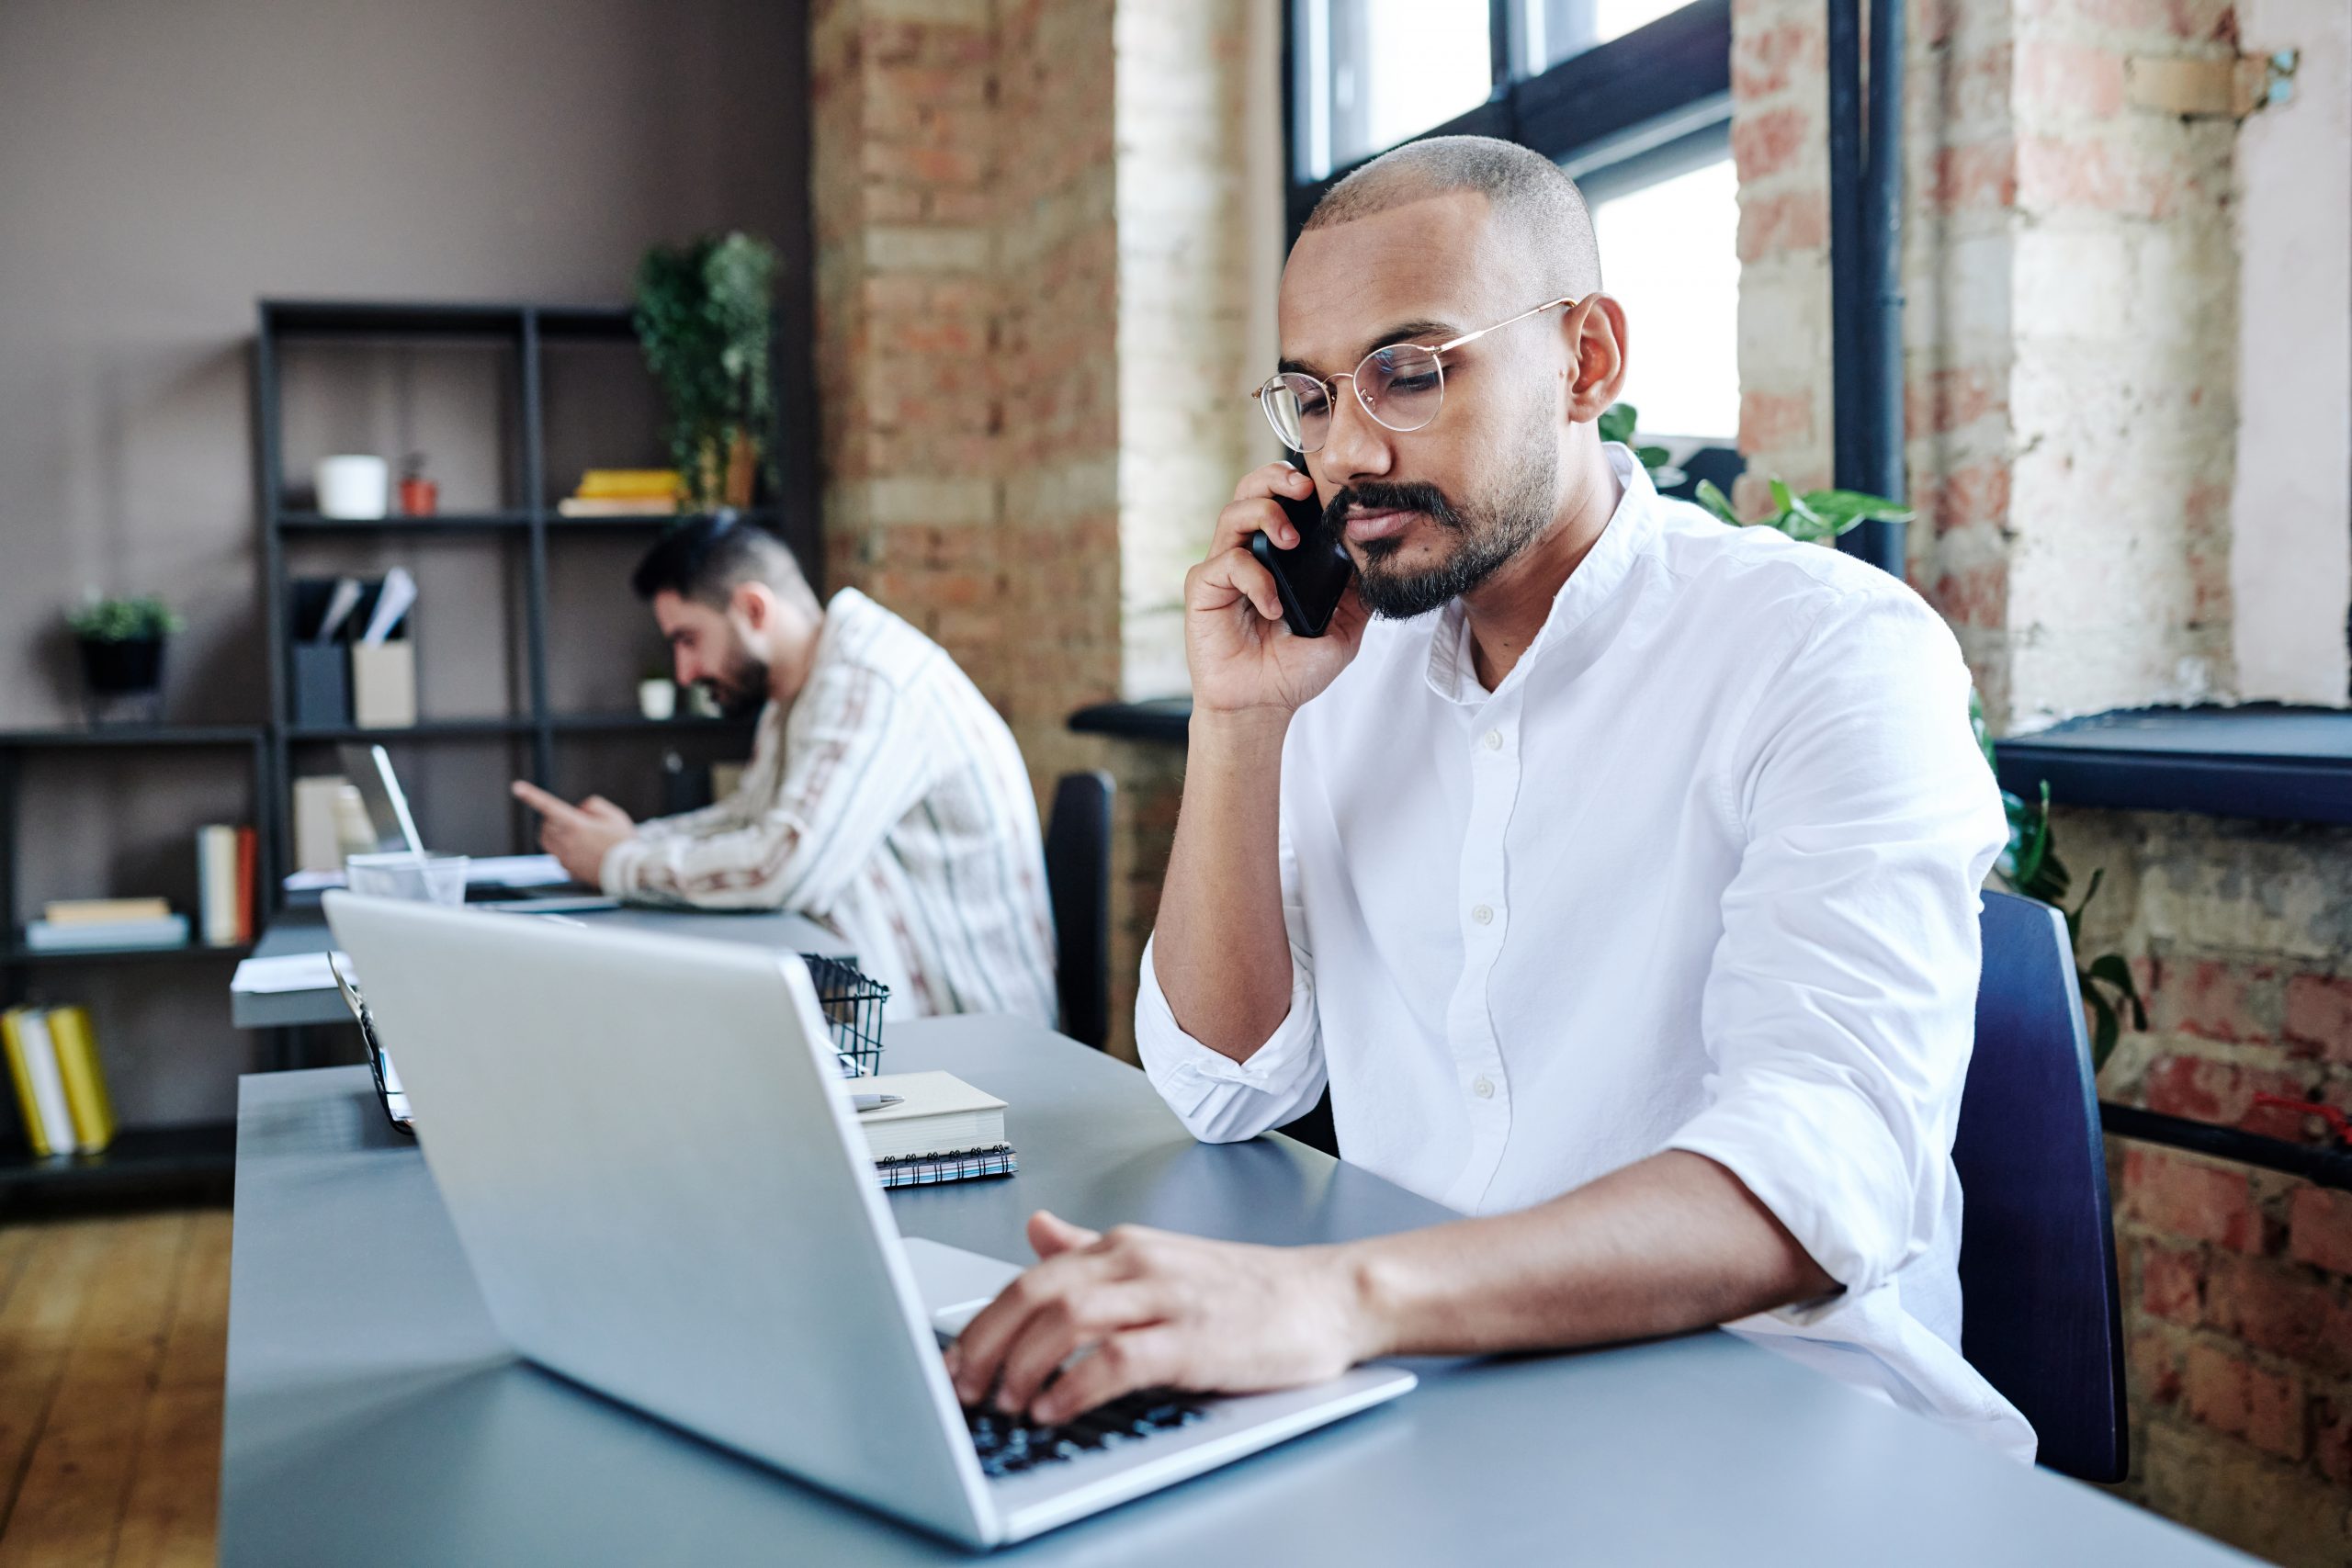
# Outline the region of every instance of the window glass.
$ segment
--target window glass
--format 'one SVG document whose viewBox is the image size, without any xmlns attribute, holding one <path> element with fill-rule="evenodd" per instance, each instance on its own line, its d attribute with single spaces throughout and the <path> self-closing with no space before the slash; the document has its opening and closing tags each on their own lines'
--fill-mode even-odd
<svg viewBox="0 0 2352 1568">
<path fill-rule="evenodd" d="M 1493 88 L 1488 0 L 1304 0 L 1298 8 L 1299 36 L 1295 42 L 1301 87 L 1298 145 L 1302 178 L 1314 180 L 1436 127 L 1487 101 Z"/>
<path fill-rule="evenodd" d="M 1534 73 L 1584 51 L 1633 31 L 1679 8 L 1687 0 L 1521 0 L 1521 57 L 1528 73 Z"/>
<path fill-rule="evenodd" d="M 1731 438 L 1736 434 L 1738 415 L 1736 353 L 1738 284 L 1736 180 L 1727 150 L 1721 157 L 1622 189 L 1597 176 L 1589 186 L 1605 288 L 1624 306 L 1628 319 L 1628 372 L 1622 400 L 1637 407 L 1644 434 Z"/>
</svg>

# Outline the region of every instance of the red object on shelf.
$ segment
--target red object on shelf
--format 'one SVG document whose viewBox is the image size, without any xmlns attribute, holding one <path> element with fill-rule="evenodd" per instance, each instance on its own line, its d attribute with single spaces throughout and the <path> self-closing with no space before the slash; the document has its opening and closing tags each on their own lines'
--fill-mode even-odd
<svg viewBox="0 0 2352 1568">
<path fill-rule="evenodd" d="M 249 944 L 254 940 L 257 884 L 257 832 L 253 827 L 239 827 L 237 833 L 237 941 L 239 944 Z"/>
<path fill-rule="evenodd" d="M 2318 1116 L 2326 1122 L 2335 1141 L 2341 1145 L 2352 1146 L 2352 1121 L 2348 1121 L 2344 1111 L 2334 1106 L 2266 1092 L 2257 1092 L 2252 1101 L 2257 1106 L 2266 1106 Z"/>
<path fill-rule="evenodd" d="M 403 477 L 399 483 L 400 506 L 403 514 L 418 516 L 434 515 L 437 510 L 437 481 L 419 477 Z"/>
</svg>

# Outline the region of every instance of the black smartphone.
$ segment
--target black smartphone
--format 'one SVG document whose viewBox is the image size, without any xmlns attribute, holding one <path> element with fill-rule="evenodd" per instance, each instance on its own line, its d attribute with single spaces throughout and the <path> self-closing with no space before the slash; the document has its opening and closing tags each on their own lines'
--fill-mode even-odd
<svg viewBox="0 0 2352 1568">
<path fill-rule="evenodd" d="M 1274 496 L 1299 535 L 1299 545 L 1287 549 L 1277 547 L 1262 530 L 1250 537 L 1250 552 L 1274 577 L 1287 626 L 1299 637 L 1323 637 L 1333 613 L 1355 570 L 1340 536 L 1327 528 L 1321 503 L 1312 492 L 1307 497 Z"/>
</svg>

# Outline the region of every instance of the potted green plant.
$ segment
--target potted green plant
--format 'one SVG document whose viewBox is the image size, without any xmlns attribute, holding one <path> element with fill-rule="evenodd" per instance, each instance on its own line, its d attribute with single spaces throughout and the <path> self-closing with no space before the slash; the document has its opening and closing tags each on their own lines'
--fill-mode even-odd
<svg viewBox="0 0 2352 1568">
<path fill-rule="evenodd" d="M 774 415 L 770 350 L 777 256 L 767 243 L 739 232 L 649 250 L 639 267 L 634 324 L 648 366 L 668 404 L 668 441 L 691 508 L 702 511 L 749 505 Z"/>
<path fill-rule="evenodd" d="M 93 698 L 151 694 L 160 688 L 165 641 L 183 626 L 180 617 L 155 594 L 129 598 L 94 598 L 68 615 L 68 624 L 78 643 L 86 684 Z"/>
</svg>

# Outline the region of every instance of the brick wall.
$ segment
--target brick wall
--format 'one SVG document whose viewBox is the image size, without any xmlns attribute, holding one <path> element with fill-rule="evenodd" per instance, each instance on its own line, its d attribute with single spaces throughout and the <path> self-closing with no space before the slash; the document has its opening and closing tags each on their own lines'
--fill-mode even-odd
<svg viewBox="0 0 2352 1568">
<path fill-rule="evenodd" d="M 2238 259 L 2229 210 L 2235 126 L 2132 107 L 2134 62 L 2222 59 L 2238 51 L 2237 16 L 2223 0 L 1914 0 L 1906 77 L 1906 356 L 1912 581 L 1952 622 L 1997 727 L 2012 730 L 2107 707 L 2228 694 L 2233 688 L 2230 502 L 2237 430 Z M 2352 1554 L 2352 1201 L 2286 1178 L 2110 1143 L 2121 1258 L 2129 1297 L 2135 1461 L 2128 1494 L 2161 1512 L 2284 1562 L 2341 1562 Z M 2107 1097 L 2300 1139 L 2318 1131 L 2250 1103 L 2260 1089 L 2352 1102 L 2352 833 L 2155 815 L 2062 812 L 2057 838 L 2080 890 L 2095 869 L 2107 879 L 2086 919 L 2084 952 L 2129 955 L 2154 1005 L 2149 1033 L 2127 1037 L 2101 1080 Z M 1807 485 L 1828 478 L 1830 428 L 1822 14 L 1809 0 L 1736 0 L 1734 145 L 1741 179 L 1743 446 L 1754 467 Z M 1760 473 L 1740 498 L 1758 506 Z"/>
<path fill-rule="evenodd" d="M 2290 1178 L 2139 1145 L 2110 1142 L 2133 1408 L 2134 1474 L 2126 1491 L 2173 1517 L 2280 1562 L 2342 1563 L 2352 1551 L 2352 1197 Z M 2212 822 L 2170 815 L 2067 811 L 2058 824 L 2071 865 L 2104 867 L 2104 884 L 2085 915 L 2086 950 L 2132 953 L 2151 1006 L 2150 1032 L 2126 1036 L 2102 1078 L 2108 1098 L 2297 1141 L 2316 1135 L 2316 1121 L 2253 1103 L 2260 1091 L 2352 1108 L 2352 829 Z"/>
<path fill-rule="evenodd" d="M 1111 0 L 817 0 L 810 8 L 813 191 L 827 568 L 833 585 L 858 585 L 940 640 L 1007 717 L 1029 763 L 1043 809 L 1060 773 L 1105 767 L 1120 783 L 1114 856 L 1113 1048 L 1130 1054 L 1134 977 L 1172 834 L 1181 754 L 1070 735 L 1066 717 L 1084 705 L 1183 688 L 1170 604 L 1239 468 L 1249 465 L 1247 374 L 1272 296 L 1268 268 L 1247 265 L 1251 160 L 1259 157 L 1270 214 L 1277 195 L 1249 129 L 1272 130 L 1272 32 L 1246 0 L 1173 7 L 1114 6 Z"/>
</svg>

